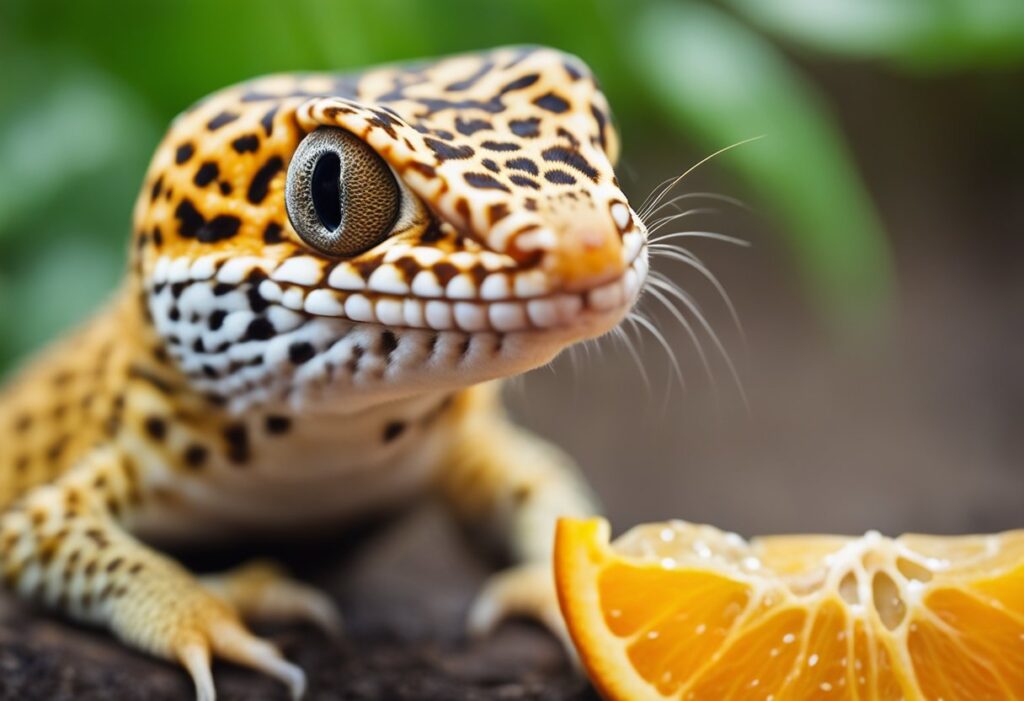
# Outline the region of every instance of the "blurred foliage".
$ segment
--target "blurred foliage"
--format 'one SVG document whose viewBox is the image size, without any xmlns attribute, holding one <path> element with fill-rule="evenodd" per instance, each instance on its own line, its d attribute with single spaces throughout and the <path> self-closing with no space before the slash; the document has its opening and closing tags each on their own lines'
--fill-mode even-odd
<svg viewBox="0 0 1024 701">
<path fill-rule="evenodd" d="M 1024 61 L 1024 3 L 1014 0 L 725 0 L 719 4 L 681 0 L 521 0 L 517 2 L 360 0 L 233 0 L 183 0 L 177 3 L 4 0 L 0 5 L 0 189 L 0 369 L 94 307 L 117 284 L 131 209 L 148 157 L 170 117 L 198 98 L 225 85 L 264 73 L 294 70 L 342 70 L 368 64 L 477 49 L 508 43 L 546 43 L 581 55 L 599 74 L 621 125 L 632 164 L 659 149 L 658 135 L 668 129 L 706 154 L 759 134 L 766 138 L 721 155 L 713 167 L 731 168 L 746 184 L 754 208 L 772 214 L 790 244 L 809 293 L 833 328 L 862 328 L 883 313 L 892 282 L 886 238 L 827 105 L 787 53 L 818 52 L 846 59 L 885 61 L 896 68 L 918 71 L 1004 66 Z"/>
</svg>

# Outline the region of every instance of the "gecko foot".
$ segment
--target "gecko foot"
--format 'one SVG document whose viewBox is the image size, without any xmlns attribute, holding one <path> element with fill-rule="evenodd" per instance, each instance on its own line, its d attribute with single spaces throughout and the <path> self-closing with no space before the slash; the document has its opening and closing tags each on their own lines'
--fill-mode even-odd
<svg viewBox="0 0 1024 701">
<path fill-rule="evenodd" d="M 149 586 L 136 588 L 115 600 L 109 611 L 111 626 L 123 640 L 163 657 L 179 661 L 191 676 L 195 686 L 197 701 L 214 701 L 216 696 L 211 669 L 212 658 L 216 657 L 259 671 L 280 681 L 288 688 L 293 699 L 299 699 L 305 691 L 306 679 L 302 670 L 286 660 L 274 645 L 257 637 L 247 630 L 234 606 L 225 599 L 202 586 L 176 568 L 167 567 L 157 576 L 147 580 Z M 155 565 L 149 572 L 157 575 Z"/>
<path fill-rule="evenodd" d="M 516 566 L 493 575 L 488 580 L 470 608 L 467 624 L 468 633 L 476 639 L 488 635 L 503 621 L 512 617 L 524 617 L 539 622 L 560 640 L 571 660 L 575 663 L 577 657 L 559 606 L 555 586 L 553 569 L 548 563 L 536 563 Z"/>
<path fill-rule="evenodd" d="M 342 618 L 336 606 L 328 596 L 314 588 L 291 578 L 281 566 L 267 560 L 256 560 L 227 572 L 203 577 L 199 580 L 205 587 L 230 603 L 246 619 L 264 621 L 294 622 L 299 621 L 311 623 L 333 638 L 339 638 L 342 630 Z"/>
</svg>

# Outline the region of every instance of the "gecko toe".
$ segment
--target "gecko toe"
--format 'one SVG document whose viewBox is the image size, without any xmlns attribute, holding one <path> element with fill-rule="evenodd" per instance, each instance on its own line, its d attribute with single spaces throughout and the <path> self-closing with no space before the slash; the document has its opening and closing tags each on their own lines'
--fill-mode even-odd
<svg viewBox="0 0 1024 701">
<path fill-rule="evenodd" d="M 575 661 L 576 654 L 558 603 L 552 567 L 544 563 L 517 566 L 496 574 L 489 579 L 471 607 L 467 620 L 467 631 L 474 639 L 486 636 L 505 620 L 514 617 L 523 617 L 539 622 L 561 641 L 571 660 Z"/>
</svg>

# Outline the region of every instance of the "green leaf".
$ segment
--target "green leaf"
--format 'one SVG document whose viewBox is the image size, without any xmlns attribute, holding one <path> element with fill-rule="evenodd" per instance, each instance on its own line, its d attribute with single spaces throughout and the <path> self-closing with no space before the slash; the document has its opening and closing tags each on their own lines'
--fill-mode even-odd
<svg viewBox="0 0 1024 701">
<path fill-rule="evenodd" d="M 941 69 L 993 65 L 1018 65 L 1024 61 L 1024 3 L 1019 0 L 771 0 L 728 0 L 731 5 L 764 29 L 816 50 L 848 57 L 881 59 L 918 69 Z"/>
<path fill-rule="evenodd" d="M 840 330 L 862 330 L 884 319 L 891 288 L 889 252 L 885 235 L 841 137 L 814 90 L 774 47 L 713 6 L 688 3 L 654 5 L 640 19 L 634 37 L 640 77 L 646 82 L 656 101 L 681 131 L 699 139 L 709 152 L 759 135 L 765 138 L 730 151 L 716 160 L 741 175 L 759 198 L 758 208 L 774 213 L 795 254 L 806 283 L 821 311 Z"/>
<path fill-rule="evenodd" d="M 124 167 L 127 158 L 140 155 L 155 139 L 148 120 L 131 98 L 101 74 L 66 61 L 45 61 L 42 66 L 28 59 L 19 65 L 24 70 L 39 70 L 45 65 L 58 74 L 40 86 L 25 86 L 0 116 L 0 243 L 7 237 L 26 234 L 28 229 L 38 234 L 39 223 L 31 221 L 68 191 L 91 187 L 91 178 Z"/>
<path fill-rule="evenodd" d="M 79 236 L 39 250 L 36 255 L 24 260 L 18 270 L 8 278 L 6 287 L 0 287 L 3 310 L 0 314 L 0 324 L 5 330 L 5 343 L 0 349 L 0 356 L 16 357 L 22 356 L 54 338 L 60 333 L 79 324 L 98 308 L 103 300 L 109 297 L 123 274 L 122 257 L 109 247 L 96 246 L 87 236 Z"/>
</svg>

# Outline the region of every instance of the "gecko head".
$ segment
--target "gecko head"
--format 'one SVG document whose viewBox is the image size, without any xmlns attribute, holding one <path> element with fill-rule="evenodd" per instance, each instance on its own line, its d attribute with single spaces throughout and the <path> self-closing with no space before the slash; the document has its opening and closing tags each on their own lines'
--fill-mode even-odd
<svg viewBox="0 0 1024 701">
<path fill-rule="evenodd" d="M 256 402 L 375 402 L 423 391 L 446 390 L 519 373 L 547 362 L 570 344 L 606 333 L 622 320 L 636 299 L 647 269 L 646 231 L 619 188 L 612 166 L 618 147 L 607 103 L 588 70 L 578 59 L 550 49 L 517 47 L 417 64 L 382 68 L 344 76 L 312 74 L 265 77 L 216 93 L 178 118 L 156 154 L 135 211 L 135 267 L 145 308 L 167 354 L 198 390 L 217 395 L 238 409 Z"/>
</svg>

